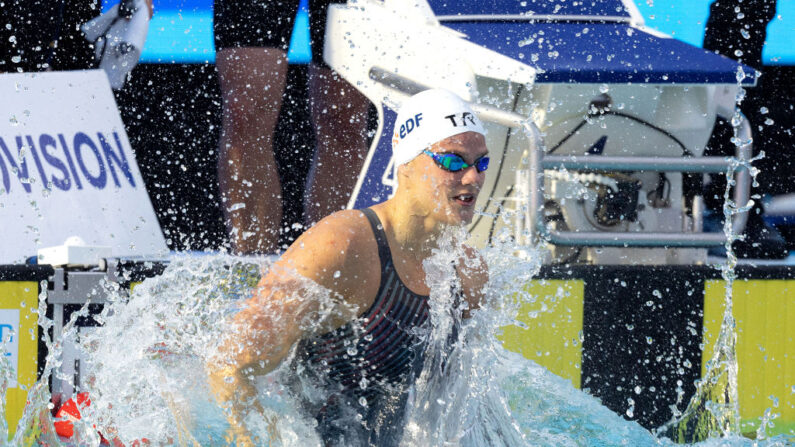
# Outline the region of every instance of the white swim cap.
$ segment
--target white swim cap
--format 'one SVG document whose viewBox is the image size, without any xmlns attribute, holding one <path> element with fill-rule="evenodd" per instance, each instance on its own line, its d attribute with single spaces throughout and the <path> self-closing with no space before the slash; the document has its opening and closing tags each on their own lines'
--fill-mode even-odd
<svg viewBox="0 0 795 447">
<path fill-rule="evenodd" d="M 430 89 L 414 95 L 403 103 L 400 109 L 395 123 L 392 144 L 395 168 L 412 160 L 433 144 L 452 136 L 472 130 L 485 136 L 485 131 L 480 120 L 465 101 L 452 92 L 442 89 Z"/>
</svg>

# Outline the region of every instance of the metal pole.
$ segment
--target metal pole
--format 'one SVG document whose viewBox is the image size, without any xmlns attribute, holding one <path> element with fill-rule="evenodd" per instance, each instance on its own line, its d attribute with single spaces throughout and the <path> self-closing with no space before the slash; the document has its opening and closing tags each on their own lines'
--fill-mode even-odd
<svg viewBox="0 0 795 447">
<path fill-rule="evenodd" d="M 751 125 L 747 118 L 740 112 L 738 111 L 742 121 L 738 127 L 736 138 L 745 143 L 736 147 L 736 159 L 746 162 L 742 166 L 735 174 L 734 200 L 736 207 L 744 207 L 750 199 L 751 177 L 747 164 L 752 158 L 753 149 Z M 744 211 L 734 215 L 732 222 L 732 232 L 736 235 L 742 234 L 747 224 L 748 218 L 748 211 Z"/>
<path fill-rule="evenodd" d="M 619 171 L 683 172 L 692 173 L 725 173 L 731 164 L 731 159 L 723 157 L 692 157 L 688 158 L 670 157 L 640 157 L 591 155 L 583 156 L 552 156 L 544 155 L 542 165 L 543 169 L 551 169 L 564 168 L 572 170 Z M 740 170 L 744 168 L 740 166 L 734 170 Z"/>
</svg>

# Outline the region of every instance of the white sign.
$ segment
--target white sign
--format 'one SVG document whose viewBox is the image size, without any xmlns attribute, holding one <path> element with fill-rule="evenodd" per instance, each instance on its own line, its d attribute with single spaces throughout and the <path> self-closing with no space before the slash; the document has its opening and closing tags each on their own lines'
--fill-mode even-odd
<svg viewBox="0 0 795 447">
<path fill-rule="evenodd" d="M 147 193 L 106 76 L 101 70 L 88 71 L 0 74 L 0 229 L 0 263 L 17 263 L 35 254 L 39 248 L 61 245 L 70 236 L 80 236 L 87 245 L 112 247 L 112 256 L 161 255 L 167 250 L 166 244 Z"/>
<path fill-rule="evenodd" d="M 17 386 L 17 378 L 19 350 L 19 344 L 18 340 L 20 311 L 17 309 L 0 309 L 0 343 L 3 347 L 0 353 L 4 358 L 1 364 L 10 363 L 12 369 L 11 380 L 7 387 L 14 388 Z"/>
</svg>

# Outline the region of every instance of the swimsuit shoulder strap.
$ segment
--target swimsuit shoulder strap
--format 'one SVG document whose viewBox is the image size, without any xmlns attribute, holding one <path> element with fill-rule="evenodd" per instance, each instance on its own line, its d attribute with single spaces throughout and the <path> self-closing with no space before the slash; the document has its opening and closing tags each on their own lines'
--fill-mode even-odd
<svg viewBox="0 0 795 447">
<path fill-rule="evenodd" d="M 391 260 L 391 254 L 385 232 L 380 220 L 375 212 L 371 208 L 366 208 L 361 210 L 368 220 L 370 224 L 376 240 L 378 248 L 378 252 L 380 260 L 382 274 L 386 271 L 387 267 Z"/>
</svg>

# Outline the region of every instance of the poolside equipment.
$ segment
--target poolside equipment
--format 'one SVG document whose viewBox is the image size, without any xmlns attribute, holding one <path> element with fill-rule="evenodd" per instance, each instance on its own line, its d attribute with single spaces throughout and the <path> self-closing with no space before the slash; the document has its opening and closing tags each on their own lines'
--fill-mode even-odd
<svg viewBox="0 0 795 447">
<path fill-rule="evenodd" d="M 62 437 L 71 438 L 74 433 L 74 421 L 81 419 L 81 410 L 89 406 L 91 402 L 86 392 L 81 392 L 74 397 L 69 399 L 63 403 L 56 413 L 57 420 L 54 424 L 57 434 Z"/>
<path fill-rule="evenodd" d="M 631 1 L 603 0 L 594 2 L 494 1 L 463 5 L 433 0 L 406 3 L 389 0 L 382 2 L 364 0 L 350 6 L 336 5 L 330 9 L 325 52 L 325 61 L 376 104 L 379 114 L 379 127 L 348 207 L 359 208 L 383 201 L 393 193 L 395 184 L 389 132 L 395 121 L 395 111 L 408 96 L 428 88 L 447 88 L 469 101 L 486 125 L 492 161 L 498 168 L 490 171 L 477 204 L 495 217 L 477 217 L 470 227 L 473 242 L 483 247 L 504 230 L 521 242 L 547 241 L 556 261 L 604 263 L 690 264 L 706 260 L 706 248 L 724 244 L 723 234 L 702 232 L 703 201 L 697 187 L 701 174 L 730 171 L 737 181 L 734 199 L 741 207 L 749 200 L 750 177 L 746 164 L 751 152 L 750 125 L 733 107 L 741 88 L 755 84 L 755 72 L 748 67 L 644 28 L 643 19 Z M 735 122 L 737 129 L 737 165 L 719 157 L 704 157 L 702 153 L 718 115 Z M 747 216 L 743 212 L 734 216 L 734 233 L 742 232 Z"/>
</svg>

